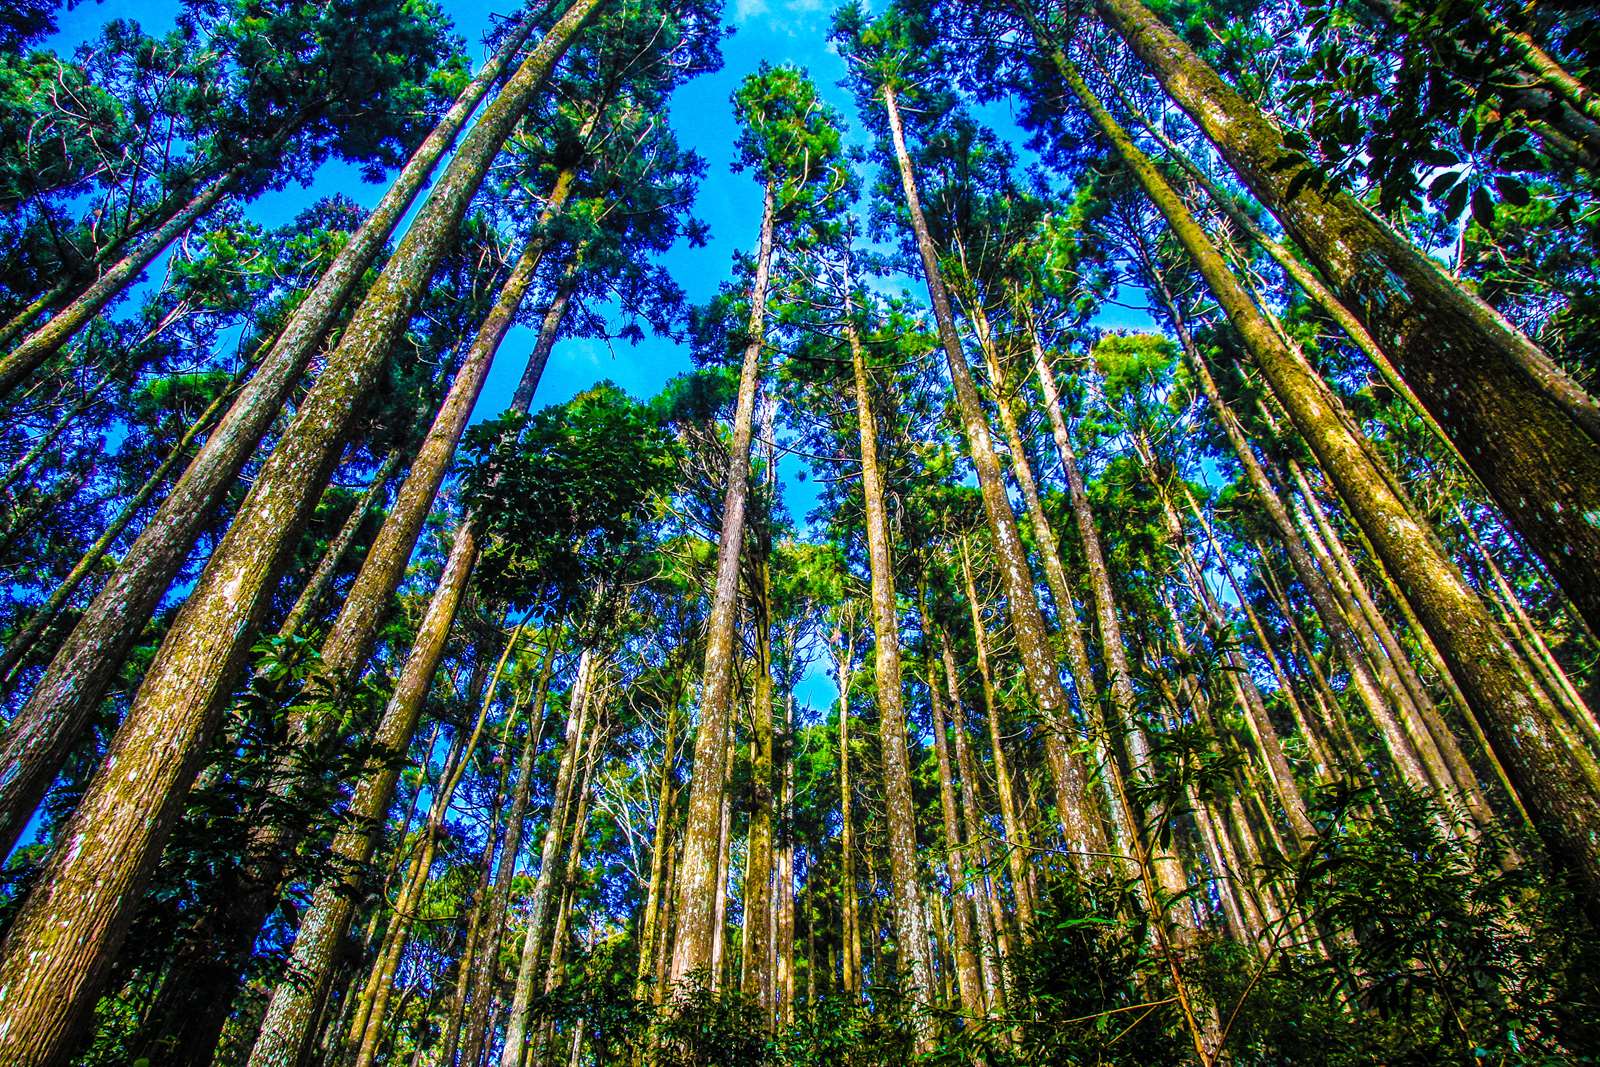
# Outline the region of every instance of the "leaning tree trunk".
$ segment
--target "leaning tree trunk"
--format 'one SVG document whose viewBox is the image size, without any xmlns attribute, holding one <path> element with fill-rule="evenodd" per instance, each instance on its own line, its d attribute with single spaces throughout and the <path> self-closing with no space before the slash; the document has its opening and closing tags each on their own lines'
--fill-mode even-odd
<svg viewBox="0 0 1600 1067">
<path fill-rule="evenodd" d="M 1257 308 L 1172 187 L 1089 90 L 1062 51 L 1053 54 L 1065 80 L 1166 219 L 1253 356 L 1264 377 L 1392 574 L 1402 583 L 1426 629 L 1448 661 L 1516 791 L 1535 818 L 1540 835 L 1554 862 L 1577 879 L 1586 898 L 1600 897 L 1600 849 L 1595 848 L 1594 828 L 1600 825 L 1600 770 L 1592 753 L 1568 743 L 1553 723 L 1558 713 L 1545 693 L 1527 689 L 1515 649 L 1430 530 L 1417 521 L 1410 503 L 1397 494 L 1390 479 L 1352 433 L 1335 396 Z"/>
<path fill-rule="evenodd" d="M 194 545 L 287 400 L 319 344 L 470 115 L 532 32 L 532 18 L 522 21 L 421 144 L 367 220 L 347 242 L 278 335 L 253 376 L 240 391 L 227 412 L 55 654 L 47 670 L 7 730 L 0 759 L 0 845 L 10 847 L 17 838 Z"/>
<path fill-rule="evenodd" d="M 21 1065 L 47 1062 L 65 1054 L 89 1015 L 193 776 L 219 723 L 223 707 L 250 645 L 253 628 L 298 531 L 330 474 L 354 413 L 419 300 L 496 154 L 568 45 L 602 0 L 576 0 L 480 116 L 328 360 L 326 368 L 263 468 L 158 651 L 106 758 L 74 816 L 63 829 L 62 844 L 14 922 L 0 953 L 0 1060 Z"/>
<path fill-rule="evenodd" d="M 47 632 L 83 581 L 96 570 L 111 548 L 163 484 L 199 436 L 209 429 L 230 393 L 225 391 L 192 423 L 151 475 L 125 503 L 112 521 L 82 556 L 45 602 L 36 610 L 23 630 L 10 640 L 0 660 L 0 688 L 8 687 L 16 673 L 22 668 L 34 647 Z M 8 852 L 15 845 L 16 833 L 5 833 L 0 839 L 0 853 Z M 0 796 L 5 787 L 0 784 Z"/>
<path fill-rule="evenodd" d="M 0 358 L 0 400 L 6 397 L 57 352 L 146 269 L 189 228 L 226 197 L 249 168 L 240 163 L 216 177 L 113 264 L 74 299 Z M 281 133 L 268 148 L 279 149 L 289 138 Z"/>
<path fill-rule="evenodd" d="M 322 645 L 315 672 L 288 714 L 287 735 L 264 786 L 272 807 L 292 811 L 317 787 L 316 772 L 326 764 L 328 744 L 337 741 L 336 718 L 308 713 L 313 708 L 345 703 L 388 615 L 388 605 L 400 582 L 502 342 L 531 283 L 547 242 L 538 234 L 530 240 L 502 284 L 494 304 L 485 317 L 356 576 Z M 300 830 L 265 812 L 252 819 L 244 859 L 219 906 L 188 943 L 178 985 L 187 989 L 173 1021 L 192 1031 L 204 1020 L 213 1047 L 231 1001 L 225 991 L 235 987 L 261 927 L 277 903 L 280 886 L 292 870 Z M 569 169 L 558 176 L 542 221 L 548 222 L 565 201 L 576 175 Z M 208 1045 L 205 1032 L 195 1035 L 196 1047 Z"/>
<path fill-rule="evenodd" d="M 953 951 L 958 992 L 963 1013 L 971 1019 L 984 1018 L 989 1011 L 975 928 L 974 897 L 965 850 L 962 829 L 957 803 L 947 729 L 947 715 L 941 690 L 937 662 L 933 654 L 934 636 L 923 594 L 919 602 L 935 749 L 939 780 L 940 810 L 945 841 L 945 864 L 952 908 Z"/>
<path fill-rule="evenodd" d="M 543 971 L 539 965 L 544 957 L 544 945 L 553 922 L 552 893 L 558 893 L 565 879 L 563 846 L 571 803 L 578 789 L 578 770 L 583 758 L 583 747 L 591 718 L 598 655 L 585 647 L 578 665 L 569 704 L 569 721 L 541 852 L 541 862 L 531 901 L 524 940 L 507 1019 L 505 1040 L 499 1062 L 501 1067 L 522 1067 L 527 1048 L 533 996 Z"/>
<path fill-rule="evenodd" d="M 967 445 L 977 477 L 1005 589 L 1015 639 L 1028 687 L 1042 721 L 1047 755 L 1055 787 L 1057 812 L 1068 846 L 1084 869 L 1090 868 L 1092 858 L 1108 852 L 1103 821 L 1091 793 L 1087 764 L 1068 741 L 1076 737 L 1069 705 L 1058 674 L 1015 515 L 1005 489 L 983 408 L 959 339 L 937 255 L 922 208 L 893 88 L 886 84 L 879 89 L 887 117 L 900 178 L 952 383 Z"/>
<path fill-rule="evenodd" d="M 349 1035 L 359 1040 L 354 1061 L 356 1067 L 371 1067 L 377 1054 L 387 1005 L 393 990 L 394 978 L 424 891 L 447 813 L 483 732 L 496 689 L 507 662 L 513 655 L 522 633 L 522 626 L 518 625 L 508 636 L 471 733 L 462 745 L 459 757 L 436 791 L 425 830 L 418 877 L 398 899 L 393 910 L 388 950 L 382 957 L 376 971 L 378 979 L 372 989 L 363 1026 Z M 515 701 L 505 726 L 509 729 L 514 723 L 518 708 Z"/>
<path fill-rule="evenodd" d="M 480 1062 L 490 1013 L 493 983 L 499 968 L 499 947 L 510 899 L 511 887 L 521 851 L 525 820 L 532 789 L 533 765 L 542 735 L 545 710 L 559 632 L 558 628 L 552 630 L 546 649 L 529 722 L 529 734 L 523 746 L 517 769 L 517 780 L 503 844 L 488 896 L 488 905 L 482 923 L 482 950 L 474 963 L 465 1001 L 466 1021 L 460 1047 L 462 1064 L 476 1065 Z"/>
<path fill-rule="evenodd" d="M 1022 818 L 1017 800 L 1016 787 L 1004 746 L 999 706 L 988 654 L 988 639 L 967 548 L 963 542 L 960 550 L 962 574 L 973 632 L 979 677 L 1005 840 L 1008 869 L 1011 876 L 1017 928 L 1023 945 L 1031 941 L 1035 898 L 1030 852 L 1032 845 L 1027 825 Z"/>
<path fill-rule="evenodd" d="M 694 751 L 688 811 L 676 895 L 677 933 L 669 979 L 676 984 L 692 973 L 710 970 L 715 923 L 714 908 L 722 807 L 721 775 L 715 770 L 723 761 L 731 709 L 740 563 L 748 498 L 754 411 L 759 387 L 768 282 L 772 256 L 776 193 L 770 180 L 765 188 L 748 327 L 748 339 L 742 365 L 730 450 L 714 591 L 707 622 L 700 719 Z"/>
<path fill-rule="evenodd" d="M 1358 316 L 1435 419 L 1443 426 L 1482 482 L 1596 631 L 1600 629 L 1600 525 L 1590 520 L 1600 507 L 1600 406 L 1540 349 L 1485 303 L 1462 288 L 1432 260 L 1377 219 L 1346 190 L 1306 190 L 1291 196 L 1298 173 L 1312 165 L 1304 154 L 1288 146 L 1281 131 L 1221 78 L 1139 0 L 1095 0 L 1095 9 L 1130 46 L 1312 260 L 1347 307 Z"/>
<path fill-rule="evenodd" d="M 938 635 L 944 682 L 951 712 L 962 801 L 961 822 L 966 842 L 973 852 L 977 882 L 975 906 L 981 952 L 979 959 L 991 1019 L 1003 1017 L 1006 1012 L 1006 1001 L 1002 978 L 1003 957 L 998 930 L 1001 926 L 996 901 L 997 886 L 993 877 L 989 852 L 983 841 L 977 795 L 978 772 L 968 733 L 954 657 L 947 634 L 940 627 Z"/>
<path fill-rule="evenodd" d="M 1338 604 L 1327 573 L 1319 569 L 1294 524 L 1284 502 L 1244 434 L 1238 420 L 1222 396 L 1207 361 L 1193 339 L 1186 319 L 1169 287 L 1165 275 L 1145 250 L 1140 250 L 1177 336 L 1186 366 L 1199 382 L 1217 421 L 1222 428 L 1256 498 L 1272 523 L 1298 580 L 1310 598 L 1319 618 L 1345 663 L 1350 684 L 1375 725 L 1397 770 L 1415 789 L 1432 790 L 1437 783 L 1404 728 L 1398 710 L 1407 699 L 1394 676 L 1381 673 L 1365 652 L 1354 624 Z"/>
<path fill-rule="evenodd" d="M 1139 722 L 1136 698 L 1116 599 L 1093 511 L 1061 408 L 1054 374 L 1036 330 L 1030 322 L 1028 332 L 1033 365 L 1052 430 L 1052 437 L 1067 481 L 1069 500 L 1078 532 L 1101 638 L 1102 653 L 1110 688 L 1110 727 L 1118 732 L 1127 747 L 1130 769 L 1136 778 L 1147 783 L 1151 776 L 1151 750 L 1147 734 Z M 1170 898 L 1180 898 L 1187 890 L 1187 881 L 1179 859 L 1145 840 L 1149 827 L 1130 824 L 1127 842 L 1138 862 Z M 1114 754 L 1108 753 L 1103 769 L 1119 811 L 1131 821 L 1137 812 Z"/>
<path fill-rule="evenodd" d="M 879 464 L 876 423 L 863 347 L 854 323 L 847 320 L 845 329 L 851 353 L 860 450 L 871 589 L 876 691 L 882 756 L 886 830 L 893 906 L 892 913 L 907 992 L 913 1004 L 918 1049 L 925 1051 L 932 1048 L 933 978 L 927 952 L 927 938 L 920 906 L 920 881 L 917 867 L 915 814 L 907 743 L 896 596 L 883 481 Z"/>
<path fill-rule="evenodd" d="M 1113 785 L 1114 733 L 1106 719 L 1106 711 L 1096 684 L 1084 634 L 1064 568 L 1054 527 L 1046 514 L 1021 429 L 1011 405 L 1007 377 L 999 361 L 987 318 L 980 301 L 974 298 L 970 315 L 992 383 L 993 398 L 1011 461 L 1011 468 L 1023 501 L 1047 585 L 1056 604 L 1058 627 L 1065 640 L 1068 662 L 1076 688 L 1081 718 L 1089 733 L 1110 818 L 1107 829 L 1116 853 L 1125 854 L 1126 841 L 1136 830 Z M 1107 651 L 1106 662 L 1111 663 L 1124 654 Z M 1113 677 L 1113 692 L 1117 692 L 1117 679 Z M 1037 340 L 1030 323 L 1030 336 Z M 1170 891 L 1182 892 L 1175 884 Z M 1120 644 L 1120 632 L 1113 635 Z"/>
</svg>

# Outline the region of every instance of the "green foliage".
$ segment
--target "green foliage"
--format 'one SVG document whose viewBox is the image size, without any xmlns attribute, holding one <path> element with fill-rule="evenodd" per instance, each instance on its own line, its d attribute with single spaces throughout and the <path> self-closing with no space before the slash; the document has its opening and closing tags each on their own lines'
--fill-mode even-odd
<svg viewBox="0 0 1600 1067">
<path fill-rule="evenodd" d="M 737 145 L 739 164 L 773 185 L 776 208 L 782 218 L 820 224 L 848 202 L 852 179 L 845 157 L 839 115 L 822 100 L 810 78 L 798 68 L 788 65 L 773 67 L 764 63 L 758 72 L 746 78 L 733 95 L 733 104 L 742 129 Z"/>
<path fill-rule="evenodd" d="M 1234 1048 L 1250 1062 L 1296 1061 L 1312 1055 L 1324 1063 L 1555 1063 L 1595 1049 L 1600 1001 L 1600 942 L 1591 921 L 1561 885 L 1511 849 L 1511 842 L 1497 833 L 1471 838 L 1446 831 L 1447 815 L 1435 802 L 1401 789 L 1379 806 L 1375 791 L 1365 788 L 1327 794 L 1316 813 L 1320 836 L 1283 879 L 1321 931 L 1327 957 L 1303 941 L 1271 962 L 1256 988 L 1243 990 Z"/>
<path fill-rule="evenodd" d="M 603 584 L 625 576 L 630 562 L 641 558 L 643 535 L 662 507 L 662 496 L 672 484 L 677 469 L 676 444 L 648 406 L 633 400 L 609 381 L 527 419 L 513 415 L 479 425 L 469 432 L 465 450 L 469 466 L 465 480 L 467 500 L 481 519 L 487 535 L 478 572 L 479 583 L 506 602 L 523 608 L 539 605 L 556 614 L 576 607 Z"/>
</svg>

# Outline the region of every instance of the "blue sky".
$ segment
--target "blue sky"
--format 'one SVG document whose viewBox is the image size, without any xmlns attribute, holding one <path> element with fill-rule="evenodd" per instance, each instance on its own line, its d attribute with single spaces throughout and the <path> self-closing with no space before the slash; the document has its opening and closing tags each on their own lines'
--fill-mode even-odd
<svg viewBox="0 0 1600 1067">
<path fill-rule="evenodd" d="M 681 243 L 661 259 L 693 302 L 706 301 L 729 274 L 733 255 L 753 245 L 760 214 L 760 189 L 749 176 L 731 172 L 737 130 L 729 100 L 733 90 L 763 62 L 792 63 L 807 68 L 827 99 L 840 111 L 858 143 L 862 136 L 851 98 L 837 84 L 845 74 L 843 62 L 827 46 L 826 35 L 834 0 L 729 0 L 724 17 L 736 32 L 724 42 L 724 67 L 683 86 L 672 97 L 669 118 L 682 144 L 697 151 L 708 163 L 695 213 L 710 225 L 710 241 L 699 249 Z M 638 397 L 654 395 L 667 380 L 691 367 L 687 348 L 653 336 L 637 346 L 596 339 L 568 339 L 557 345 L 535 400 L 535 406 L 557 403 L 603 379 L 612 379 Z M 265 225 L 282 225 L 318 198 L 340 192 L 370 208 L 385 186 L 363 181 L 354 167 L 332 161 L 321 169 L 309 187 L 295 186 L 267 194 L 246 208 L 246 215 Z M 60 32 L 47 45 L 65 53 L 95 36 L 106 21 L 117 18 L 133 19 L 155 34 L 169 29 L 180 6 L 173 0 L 103 0 L 60 11 Z M 490 418 L 505 407 L 534 338 L 533 330 L 519 326 L 505 342 L 474 417 Z M 511 8 L 444 0 L 442 5 L 476 66 L 485 53 L 481 41 L 494 13 L 505 14 Z M 811 481 L 799 479 L 800 462 L 791 457 L 779 466 L 790 512 L 801 521 L 817 500 Z M 801 702 L 825 707 L 835 695 L 831 681 L 818 669 L 800 687 Z M 1102 326 L 1148 327 L 1148 317 L 1112 306 L 1101 317 Z M 1003 107 L 985 109 L 985 117 L 1010 136 L 1017 132 Z M 899 281 L 920 291 L 910 278 Z"/>
</svg>

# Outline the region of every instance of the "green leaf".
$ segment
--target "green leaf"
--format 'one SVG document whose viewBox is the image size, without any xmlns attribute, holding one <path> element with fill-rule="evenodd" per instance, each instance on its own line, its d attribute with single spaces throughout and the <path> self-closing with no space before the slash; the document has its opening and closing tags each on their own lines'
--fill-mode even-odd
<svg viewBox="0 0 1600 1067">
<path fill-rule="evenodd" d="M 1471 206 L 1472 214 L 1477 223 L 1486 229 L 1492 227 L 1495 216 L 1495 205 L 1485 186 L 1478 186 L 1472 190 L 1471 199 Z"/>
<path fill-rule="evenodd" d="M 1497 175 L 1494 180 L 1495 186 L 1502 200 L 1516 207 L 1526 207 L 1530 201 L 1530 195 L 1526 187 L 1520 180 L 1504 175 Z"/>
</svg>

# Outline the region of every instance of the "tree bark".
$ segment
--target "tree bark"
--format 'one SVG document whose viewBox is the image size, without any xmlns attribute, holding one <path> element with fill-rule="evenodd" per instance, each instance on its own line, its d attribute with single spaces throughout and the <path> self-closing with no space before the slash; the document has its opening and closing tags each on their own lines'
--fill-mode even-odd
<svg viewBox="0 0 1600 1067">
<path fill-rule="evenodd" d="M 870 575 L 876 693 L 885 800 L 885 818 L 893 904 L 892 913 L 907 991 L 912 1001 L 917 1048 L 923 1052 L 932 1048 L 933 977 L 927 953 L 927 937 L 919 904 L 921 891 L 917 865 L 915 816 L 906 728 L 896 592 L 882 474 L 879 465 L 876 423 L 863 347 L 847 302 L 845 332 L 851 353 L 865 508 L 865 523 Z"/>
<path fill-rule="evenodd" d="M 751 703 L 750 766 L 752 796 L 748 825 L 743 886 L 743 936 L 741 946 L 741 992 L 750 997 L 761 1010 L 768 1025 L 772 1024 L 776 1002 L 774 963 L 775 930 L 773 922 L 774 884 L 774 722 L 772 666 L 770 548 L 766 531 L 760 529 L 750 543 L 752 576 L 751 603 L 755 635 L 754 690 Z"/>
<path fill-rule="evenodd" d="M 1167 220 L 1254 357 L 1264 376 L 1322 467 L 1331 476 L 1357 522 L 1406 591 L 1428 631 L 1446 657 L 1523 802 L 1536 819 L 1541 838 L 1556 865 L 1576 876 L 1586 897 L 1600 897 L 1600 855 L 1592 838 L 1600 820 L 1596 760 L 1587 750 L 1569 745 L 1554 725 L 1555 710 L 1545 694 L 1527 690 L 1509 640 L 1444 551 L 1433 532 L 1417 521 L 1412 509 L 1351 432 L 1332 393 L 1257 309 L 1169 184 L 1098 102 L 1059 49 L 1054 56 L 1065 79 Z"/>
<path fill-rule="evenodd" d="M 1106 833 L 1089 786 L 1089 768 L 1067 741 L 1077 735 L 1037 600 L 1031 573 L 980 400 L 958 337 L 938 258 L 922 209 L 894 91 L 887 83 L 878 90 L 884 104 L 900 178 L 968 446 L 993 537 L 1013 629 L 1026 680 L 1044 728 L 1045 745 L 1055 787 L 1057 811 L 1069 849 L 1079 858 L 1080 866 L 1088 870 L 1092 858 L 1107 852 Z"/>
<path fill-rule="evenodd" d="M 952 909 L 953 952 L 958 992 L 963 1013 L 971 1019 L 985 1018 L 990 1012 L 983 977 L 980 971 L 978 945 L 975 931 L 974 894 L 967 875 L 968 865 L 957 804 L 947 729 L 948 716 L 944 703 L 936 660 L 932 652 L 935 641 L 923 594 L 919 599 L 919 612 L 923 630 L 924 652 L 939 780 L 940 807 L 945 841 L 945 865 Z"/>
<path fill-rule="evenodd" d="M 1331 188 L 1290 197 L 1290 185 L 1307 161 L 1263 114 L 1227 84 L 1139 0 L 1096 0 L 1095 9 L 1155 74 L 1174 101 L 1188 113 L 1265 206 L 1275 214 L 1347 306 L 1358 316 L 1435 419 L 1444 427 L 1485 486 L 1595 630 L 1600 630 L 1600 525 L 1588 520 L 1600 507 L 1600 406 L 1538 347 L 1480 299 L 1468 293 L 1429 258 L 1382 223 L 1346 191 Z"/>
<path fill-rule="evenodd" d="M 751 295 L 751 309 L 731 441 L 714 591 L 707 623 L 700 719 L 692 764 L 700 770 L 692 776 L 676 896 L 677 931 L 670 976 L 675 985 L 691 973 L 711 968 L 718 841 L 722 817 L 721 767 L 731 705 L 740 563 L 748 498 L 754 411 L 759 387 L 768 282 L 772 255 L 776 192 L 769 180 L 764 192 L 763 209 Z"/>
<path fill-rule="evenodd" d="M 998 909 L 994 907 L 997 889 L 992 876 L 989 852 L 983 843 L 977 794 L 978 770 L 969 739 L 954 657 L 947 635 L 941 627 L 938 631 L 939 654 L 943 670 L 943 680 L 950 705 L 962 800 L 961 823 L 966 843 L 975 851 L 977 884 L 974 902 L 981 950 L 979 960 L 991 1018 L 1002 1018 L 1006 1011 L 1006 1000 L 1002 977 L 1003 955 L 997 930 Z"/>
<path fill-rule="evenodd" d="M 532 19 L 522 22 L 421 144 L 362 227 L 353 235 L 284 327 L 254 375 L 240 391 L 228 411 L 52 659 L 51 664 L 6 733 L 0 764 L 0 833 L 13 842 L 44 793 L 221 500 L 283 407 L 318 344 L 470 115 L 532 31 Z M 453 162 L 450 195 L 442 197 L 446 182 L 428 202 L 434 214 L 458 218 L 478 179 L 467 172 L 478 168 L 468 162 L 459 171 Z M 442 243 L 452 237 L 455 223 L 440 216 L 432 227 L 413 228 L 402 247 L 415 255 L 419 243 Z M 430 253 L 405 273 L 419 291 L 432 272 Z M 369 338 L 367 362 L 380 357 L 395 323 Z M 342 434 L 342 416 L 336 411 L 327 420 L 340 426 L 326 445 L 331 451 Z M 521 87 L 521 96 L 530 96 L 540 77 Z M 507 108 L 513 121 L 521 107 L 511 99 Z M 231 627 L 219 621 L 215 632 L 224 636 Z M 396 253 L 396 265 L 412 259 Z M 422 231 L 438 230 L 425 242 Z M 352 408 L 349 395 L 341 403 Z"/>
<path fill-rule="evenodd" d="M 840 887 L 842 927 L 841 935 L 843 954 L 841 981 L 845 993 L 855 1000 L 863 993 L 862 948 L 855 856 L 856 851 L 853 807 L 853 789 L 850 767 L 850 689 L 852 680 L 855 636 L 853 608 L 844 625 L 849 628 L 841 641 L 836 630 L 836 679 L 839 692 L 838 762 L 841 821 L 840 842 Z"/>
<path fill-rule="evenodd" d="M 996 782 L 996 788 L 1006 839 L 1007 864 L 1011 878 L 1019 936 L 1025 945 L 1031 941 L 1035 898 L 1030 852 L 1032 845 L 1028 828 L 1021 816 L 1015 793 L 1016 788 L 1003 743 L 1003 733 L 988 651 L 988 640 L 966 544 L 960 548 L 962 572 L 974 636 L 976 656 Z"/>
<path fill-rule="evenodd" d="M 393 979 L 427 881 L 444 820 L 482 734 L 499 680 L 521 636 L 522 626 L 518 625 L 508 637 L 473 728 L 451 770 L 436 792 L 427 825 L 418 879 L 396 903 L 391 921 L 391 944 L 372 994 L 371 1003 L 359 1035 L 353 1025 L 351 1036 L 360 1038 L 354 1061 L 356 1067 L 371 1067 L 379 1051 L 386 1006 L 393 989 Z M 508 718 L 514 721 L 518 708 L 514 703 Z"/>
<path fill-rule="evenodd" d="M 482 924 L 483 949 L 474 965 L 467 996 L 467 1021 L 461 1043 L 461 1064 L 475 1067 L 482 1059 L 486 1030 L 490 1019 L 493 982 L 498 970 L 499 947 L 509 903 L 512 883 L 520 856 L 525 822 L 532 788 L 534 762 L 542 736 L 546 705 L 559 635 L 559 628 L 553 629 L 547 643 L 529 721 L 529 734 L 523 746 L 517 769 L 517 783 L 507 820 L 505 837 L 488 897 L 488 906 Z M 451 1067 L 447 1060 L 441 1067 Z"/>
</svg>

